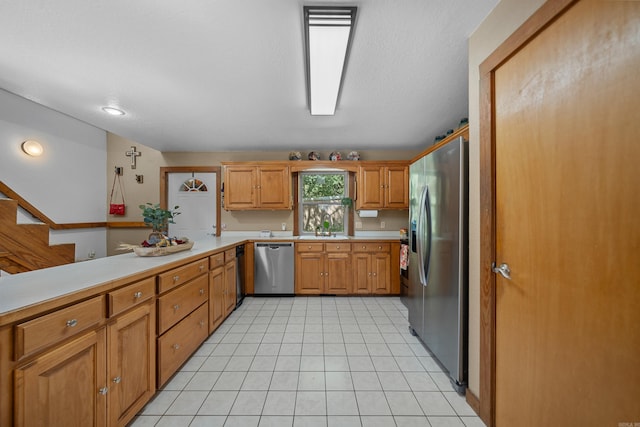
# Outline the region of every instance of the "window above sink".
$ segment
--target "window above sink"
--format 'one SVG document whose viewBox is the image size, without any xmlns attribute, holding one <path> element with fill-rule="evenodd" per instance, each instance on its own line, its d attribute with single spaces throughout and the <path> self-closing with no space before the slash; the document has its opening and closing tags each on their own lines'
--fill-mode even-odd
<svg viewBox="0 0 640 427">
<path fill-rule="evenodd" d="M 319 171 L 302 171 L 299 175 L 299 224 L 300 238 L 319 239 L 333 239 L 335 234 L 344 236 L 348 235 L 349 216 L 349 205 L 343 204 L 343 200 L 349 198 L 348 171 Z"/>
</svg>

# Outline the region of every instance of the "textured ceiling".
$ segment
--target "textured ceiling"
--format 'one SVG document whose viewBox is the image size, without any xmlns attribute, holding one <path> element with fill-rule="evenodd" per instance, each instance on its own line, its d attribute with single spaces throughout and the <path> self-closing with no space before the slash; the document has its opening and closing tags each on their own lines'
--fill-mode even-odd
<svg viewBox="0 0 640 427">
<path fill-rule="evenodd" d="M 378 149 L 419 149 L 468 115 L 468 89 L 467 40 L 498 0 L 361 0 L 352 2 L 277 0 L 194 0 L 181 2 L 165 0 L 112 0 L 104 2 L 81 0 L 0 0 L 0 84 L 1 88 L 121 136 L 163 151 L 192 151 Z M 358 5 L 357 22 L 342 92 L 335 117 L 310 116 L 306 100 L 302 13 L 302 5 L 327 5 Z M 114 105 L 128 112 L 124 117 L 110 117 L 100 110 L 104 105 Z"/>
</svg>

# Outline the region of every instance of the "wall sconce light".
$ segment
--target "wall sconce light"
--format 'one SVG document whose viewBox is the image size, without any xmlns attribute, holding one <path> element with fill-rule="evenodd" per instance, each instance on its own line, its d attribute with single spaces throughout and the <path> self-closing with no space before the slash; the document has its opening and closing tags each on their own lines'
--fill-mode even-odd
<svg viewBox="0 0 640 427">
<path fill-rule="evenodd" d="M 35 157 L 39 156 L 43 154 L 43 149 L 42 145 L 38 142 L 34 140 L 27 140 L 22 143 L 21 147 L 24 152 L 29 155 Z"/>
</svg>

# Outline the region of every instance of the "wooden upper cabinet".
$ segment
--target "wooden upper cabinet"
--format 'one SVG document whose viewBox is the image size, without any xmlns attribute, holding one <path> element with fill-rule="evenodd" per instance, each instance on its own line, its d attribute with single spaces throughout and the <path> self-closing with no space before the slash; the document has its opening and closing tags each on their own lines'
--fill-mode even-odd
<svg viewBox="0 0 640 427">
<path fill-rule="evenodd" d="M 356 209 L 408 209 L 408 165 L 393 165 L 383 166 L 379 164 L 360 166 L 358 174 Z"/>
<path fill-rule="evenodd" d="M 224 165 L 225 198 L 224 209 L 229 210 L 274 209 L 291 209 L 291 174 L 288 166 L 279 164 L 263 164 L 259 165 L 241 164 L 234 165 Z"/>
</svg>

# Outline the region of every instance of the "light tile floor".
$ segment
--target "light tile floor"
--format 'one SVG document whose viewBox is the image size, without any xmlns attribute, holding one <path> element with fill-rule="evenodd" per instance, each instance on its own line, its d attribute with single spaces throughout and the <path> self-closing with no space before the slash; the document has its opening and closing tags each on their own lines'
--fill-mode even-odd
<svg viewBox="0 0 640 427">
<path fill-rule="evenodd" d="M 452 426 L 481 427 L 485 426 L 462 397 L 454 391 L 447 376 L 419 341 L 408 332 L 407 310 L 398 297 L 308 297 L 268 298 L 248 297 L 210 337 L 130 424 L 136 427 L 150 426 L 301 427 L 383 427 Z"/>
</svg>

